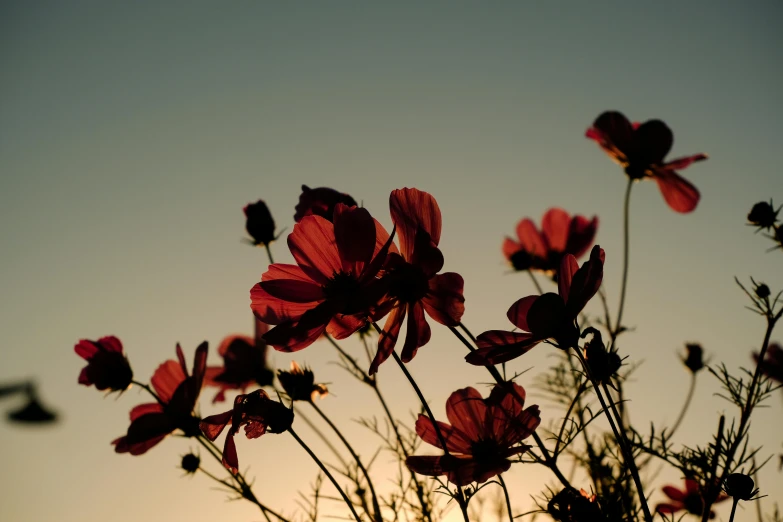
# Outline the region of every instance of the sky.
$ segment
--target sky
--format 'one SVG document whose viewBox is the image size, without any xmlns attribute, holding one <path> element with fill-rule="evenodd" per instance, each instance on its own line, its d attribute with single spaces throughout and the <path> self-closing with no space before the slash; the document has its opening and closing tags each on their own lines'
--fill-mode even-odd
<svg viewBox="0 0 783 522">
<path fill-rule="evenodd" d="M 388 194 L 406 185 L 432 193 L 442 209 L 444 267 L 465 277 L 466 324 L 474 332 L 511 327 L 504 314 L 514 300 L 534 292 L 528 277 L 510 272 L 499 247 L 523 216 L 537 221 L 550 206 L 601 219 L 596 241 L 606 250 L 605 288 L 616 311 L 621 271 L 623 174 L 583 132 L 603 110 L 620 110 L 633 120 L 662 119 L 675 131 L 672 157 L 701 152 L 711 157 L 682 173 L 702 191 L 700 206 L 689 216 L 670 211 L 653 182 L 635 185 L 631 205 L 631 265 L 625 321 L 634 328 L 620 343 L 621 353 L 642 364 L 628 386 L 630 417 L 641 428 L 675 419 L 688 386 L 688 373 L 677 360 L 686 342 L 700 341 L 712 358 L 733 369 L 748 367 L 764 336 L 764 322 L 743 307 L 748 303 L 733 280 L 754 278 L 783 289 L 782 253 L 744 223 L 747 212 L 758 200 L 783 200 L 779 152 L 783 136 L 781 3 L 772 1 L 740 2 L 429 2 L 214 3 L 210 2 L 4 2 L 0 4 L 0 153 L 0 383 L 32 376 L 47 403 L 63 416 L 57 426 L 38 430 L 0 423 L 0 519 L 13 521 L 260 520 L 254 507 L 230 501 L 203 476 L 184 478 L 177 465 L 193 442 L 171 437 L 141 457 L 114 454 L 110 441 L 126 432 L 128 409 L 148 398 L 136 387 L 117 399 L 76 384 L 83 361 L 72 352 L 77 340 L 116 334 L 122 341 L 137 377 L 145 381 L 181 342 L 189 361 L 201 340 L 211 343 L 210 363 L 219 363 L 213 348 L 228 334 L 253 332 L 248 292 L 267 267 L 265 253 L 243 244 L 243 205 L 262 198 L 288 234 L 301 185 L 333 187 L 351 194 L 389 229 Z M 238 441 L 241 462 L 248 465 L 260 500 L 291 514 L 297 490 L 306 491 L 318 471 L 291 439 L 281 435 Z M 322 341 L 295 355 L 272 353 L 273 364 L 308 363 L 333 392 L 321 405 L 365 456 L 373 454 L 379 443 L 352 419 L 379 414 L 374 398 L 336 366 L 334 350 Z M 486 373 L 463 362 L 464 349 L 443 326 L 433 325 L 433 338 L 408 365 L 440 419 L 452 390 L 487 381 Z M 715 395 L 719 386 L 705 371 L 677 440 L 684 444 L 706 443 L 721 414 L 737 415 L 733 407 Z M 770 454 L 782 451 L 783 403 L 778 392 L 754 418 L 752 440 Z M 563 414 L 535 392 L 535 376 L 552 364 L 552 347 L 540 346 L 510 365 L 516 371 L 532 369 L 518 380 L 541 407 L 544 424 Z M 508 474 L 515 512 L 522 512 L 553 478 L 546 469 L 522 465 Z M 409 420 L 417 401 L 396 367 L 386 364 L 378 377 L 396 415 Z M 772 462 L 760 474 L 764 511 L 783 501 L 783 476 Z M 653 485 L 654 502 L 665 483 L 681 484 L 678 471 L 665 468 Z M 272 246 L 277 261 L 293 262 L 283 240 Z M 207 389 L 202 396 L 203 413 L 219 412 Z M 381 478 L 393 468 L 382 456 L 374 468 Z M 313 434 L 302 426 L 301 435 L 323 452 Z M 738 520 L 755 520 L 752 506 L 740 512 Z M 358 356 L 360 343 L 350 339 L 344 347 Z M 729 520 L 725 504 L 717 520 Z"/>
</svg>

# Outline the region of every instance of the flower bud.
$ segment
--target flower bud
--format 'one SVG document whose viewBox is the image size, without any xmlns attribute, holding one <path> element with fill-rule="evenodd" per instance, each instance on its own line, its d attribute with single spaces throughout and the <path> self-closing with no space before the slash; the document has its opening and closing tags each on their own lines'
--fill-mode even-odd
<svg viewBox="0 0 783 522">
<path fill-rule="evenodd" d="M 734 498 L 747 501 L 752 499 L 758 492 L 755 488 L 755 484 L 752 478 L 748 475 L 741 473 L 733 473 L 728 476 L 725 482 L 724 488 L 727 494 Z"/>
<path fill-rule="evenodd" d="M 759 227 L 759 229 L 768 229 L 772 227 L 777 220 L 777 215 L 780 209 L 776 212 L 771 204 L 766 202 L 759 202 L 753 206 L 747 217 L 750 224 Z"/>
<path fill-rule="evenodd" d="M 308 368 L 303 369 L 294 361 L 292 361 L 290 371 L 278 370 L 278 378 L 286 394 L 294 401 L 303 401 L 310 402 L 316 398 L 326 396 L 328 393 L 327 385 L 314 383 L 314 373 Z"/>
<path fill-rule="evenodd" d="M 253 239 L 253 245 L 267 245 L 276 238 L 275 233 L 275 223 L 267 206 L 262 199 L 254 203 L 248 204 L 243 208 L 246 218 L 246 229 L 248 233 Z"/>
<path fill-rule="evenodd" d="M 623 363 L 616 352 L 608 352 L 603 342 L 600 332 L 593 328 L 588 328 L 582 333 L 583 338 L 588 332 L 593 334 L 591 341 L 587 342 L 584 347 L 587 364 L 594 379 L 601 383 L 608 384 L 613 376 L 617 373 Z"/>
<path fill-rule="evenodd" d="M 687 353 L 686 357 L 681 360 L 687 368 L 694 374 L 704 368 L 703 351 L 701 345 L 694 343 L 688 343 L 686 346 Z"/>
<path fill-rule="evenodd" d="M 198 470 L 200 466 L 200 457 L 192 453 L 188 453 L 182 457 L 181 466 L 182 469 L 191 474 L 195 474 Z"/>
<path fill-rule="evenodd" d="M 299 198 L 299 202 L 296 206 L 294 220 L 298 223 L 304 216 L 315 215 L 320 216 L 331 222 L 333 219 L 334 210 L 338 203 L 342 203 L 350 207 L 357 205 L 356 201 L 348 194 L 341 193 L 331 188 L 323 187 L 312 189 L 302 184 L 302 192 Z"/>
</svg>

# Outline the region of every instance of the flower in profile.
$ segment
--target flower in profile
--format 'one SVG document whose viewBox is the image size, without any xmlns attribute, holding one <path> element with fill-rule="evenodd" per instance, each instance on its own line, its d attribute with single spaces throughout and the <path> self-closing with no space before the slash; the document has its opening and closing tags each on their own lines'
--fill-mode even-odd
<svg viewBox="0 0 783 522">
<path fill-rule="evenodd" d="M 576 323 L 577 316 L 599 289 L 602 281 L 605 253 L 597 244 L 592 250 L 589 259 L 579 268 L 575 256 L 568 254 L 563 258 L 558 274 L 558 294 L 550 293 L 525 297 L 519 300 L 510 307 L 507 313 L 509 320 L 523 332 L 515 332 L 492 330 L 480 334 L 477 339 L 478 349 L 466 356 L 466 362 L 475 365 L 500 364 L 520 356 L 544 340 L 552 340 L 561 348 L 566 349 L 577 346 L 579 333 Z"/>
<path fill-rule="evenodd" d="M 771 379 L 783 385 L 783 347 L 777 343 L 770 343 L 767 348 L 764 360 L 759 363 L 759 353 L 757 352 L 753 354 L 754 360 L 756 364 L 760 364 L 762 373 Z"/>
<path fill-rule="evenodd" d="M 447 454 L 438 456 L 409 456 L 406 461 L 408 468 L 417 473 L 429 476 L 446 476 L 450 482 L 462 486 L 475 482 L 482 483 L 510 468 L 511 463 L 508 459 L 529 449 L 522 441 L 533 433 L 540 423 L 540 413 L 537 404 L 524 409 L 525 390 L 520 386 L 510 382 L 515 391 L 510 390 L 505 386 L 495 386 L 487 399 L 483 399 L 478 391 L 471 387 L 458 390 L 452 393 L 446 404 L 446 414 L 450 424 L 438 422 L 438 427 L 446 443 Z M 419 415 L 416 425 L 416 432 L 423 441 L 444 450 L 432 421 L 427 416 Z"/>
<path fill-rule="evenodd" d="M 120 340 L 113 336 L 105 336 L 96 341 L 82 339 L 75 346 L 73 351 L 88 362 L 87 366 L 83 368 L 79 376 L 78 383 L 88 386 L 93 385 L 99 390 L 123 391 L 129 387 L 133 377 L 133 373 L 127 358 L 123 353 L 123 348 Z"/>
<path fill-rule="evenodd" d="M 331 188 L 323 187 L 312 189 L 302 184 L 302 192 L 299 197 L 299 201 L 295 208 L 294 220 L 298 223 L 305 217 L 311 215 L 321 216 L 329 221 L 333 220 L 334 211 L 337 204 L 341 203 L 350 207 L 357 206 L 357 202 L 348 194 L 341 193 Z"/>
<path fill-rule="evenodd" d="M 464 312 L 463 279 L 459 274 L 450 272 L 438 274 L 444 263 L 443 255 L 438 248 L 441 232 L 441 212 L 435 199 L 432 195 L 414 188 L 405 188 L 392 191 L 390 195 L 390 213 L 398 234 L 400 243 L 400 254 L 390 252 L 382 281 L 388 297 L 379 308 L 391 311 L 379 337 L 377 353 L 370 366 L 370 375 L 374 374 L 393 351 L 406 315 L 408 316 L 407 331 L 401 354 L 402 362 L 409 362 L 415 355 L 418 349 L 430 341 L 431 331 L 425 316 L 425 311 L 434 321 L 447 326 L 457 326 Z"/>
<path fill-rule="evenodd" d="M 691 479 L 685 479 L 685 489 L 681 490 L 671 485 L 663 486 L 662 491 L 669 498 L 669 502 L 659 503 L 656 507 L 656 513 L 663 514 L 675 513 L 684 510 L 689 514 L 702 515 L 704 510 L 704 503 L 698 482 Z M 729 498 L 725 495 L 721 494 L 715 501 L 720 502 Z M 715 518 L 715 513 L 710 511 L 709 519 Z"/>
<path fill-rule="evenodd" d="M 232 335 L 223 339 L 217 349 L 219 355 L 223 357 L 223 365 L 207 367 L 205 377 L 205 385 L 220 388 L 212 403 L 225 401 L 225 391 L 235 389 L 243 392 L 253 384 L 261 387 L 273 385 L 274 373 L 267 365 L 267 345 L 262 336 L 268 331 L 268 326 L 256 318 L 255 323 L 255 338 L 243 335 Z"/>
<path fill-rule="evenodd" d="M 335 208 L 334 223 L 315 215 L 307 216 L 297 223 L 288 238 L 288 245 L 298 265 L 274 263 L 251 290 L 251 308 L 258 319 L 268 324 L 277 325 L 264 335 L 264 340 L 278 350 L 288 352 L 300 350 L 310 345 L 325 331 L 338 340 L 348 337 L 364 325 L 373 307 L 383 295 L 376 277 L 386 260 L 387 254 L 393 247 L 392 239 L 382 226 L 363 208 L 351 207 L 338 203 Z"/>
<path fill-rule="evenodd" d="M 617 373 L 622 365 L 622 361 L 616 351 L 608 351 L 603 342 L 601 334 L 598 330 L 592 327 L 588 327 L 582 334 L 582 338 L 589 334 L 593 334 L 591 341 L 585 343 L 584 348 L 585 357 L 587 365 L 593 378 L 600 383 L 612 385 L 612 379 Z"/>
<path fill-rule="evenodd" d="M 325 384 L 315 383 L 314 373 L 306 366 L 303 370 L 295 361 L 291 361 L 291 371 L 278 370 L 278 379 L 286 393 L 292 401 L 302 401 L 311 402 L 328 394 L 328 389 Z"/>
<path fill-rule="evenodd" d="M 675 171 L 684 169 L 693 163 L 707 159 L 706 154 L 698 154 L 664 162 L 665 157 L 671 149 L 673 142 L 673 133 L 665 123 L 659 120 L 650 120 L 642 124 L 637 123 L 631 124 L 622 113 L 608 110 L 600 115 L 586 132 L 587 137 L 597 142 L 608 155 L 625 169 L 625 173 L 633 180 L 648 178 L 656 181 L 663 196 L 670 208 L 678 212 L 685 213 L 693 211 L 696 207 L 700 198 L 699 190 L 681 176 Z"/>
<path fill-rule="evenodd" d="M 565 488 L 553 496 L 547 505 L 547 513 L 551 516 L 558 522 L 597 522 L 605 520 L 595 495 L 591 495 L 582 489 L 578 491 L 574 488 Z"/>
<path fill-rule="evenodd" d="M 682 360 L 683 364 L 694 374 L 704 368 L 703 350 L 700 344 L 696 343 L 687 343 L 686 348 L 687 354 Z"/>
<path fill-rule="evenodd" d="M 503 254 L 515 270 L 539 270 L 553 273 L 559 267 L 563 256 L 567 253 L 579 258 L 585 254 L 592 244 L 598 225 L 598 219 L 595 215 L 591 220 L 579 215 L 570 216 L 567 212 L 559 208 L 551 208 L 544 215 L 542 221 L 542 231 L 538 230 L 532 220 L 525 218 L 519 222 L 516 229 L 517 241 L 506 236 L 502 248 Z"/>
<path fill-rule="evenodd" d="M 238 459 L 234 437 L 239 431 L 240 427 L 244 426 L 245 435 L 249 439 L 257 438 L 266 433 L 281 433 L 289 429 L 293 421 L 294 415 L 293 410 L 270 398 L 264 391 L 259 389 L 249 394 L 238 395 L 235 399 L 233 409 L 223 413 L 204 418 L 200 424 L 200 428 L 207 437 L 212 441 L 216 439 L 227 425 L 231 425 L 225 440 L 222 463 L 233 473 L 238 473 Z"/>
<path fill-rule="evenodd" d="M 242 208 L 246 217 L 246 229 L 248 233 L 253 239 L 251 243 L 255 246 L 263 245 L 267 245 L 278 237 L 275 234 L 275 223 L 267 206 L 263 200 L 259 200 L 255 203 L 251 203 Z"/>
<path fill-rule="evenodd" d="M 750 225 L 758 227 L 758 230 L 768 230 L 774 227 L 778 214 L 783 207 L 780 207 L 776 210 L 774 209 L 772 201 L 768 202 L 759 202 L 754 205 L 748 214 L 747 218 Z"/>
<path fill-rule="evenodd" d="M 190 452 L 182 457 L 181 462 L 181 467 L 186 473 L 191 474 L 195 474 L 200 467 L 200 457 L 194 453 Z"/>
<path fill-rule="evenodd" d="M 747 501 L 751 500 L 758 494 L 759 490 L 755 486 L 754 480 L 749 475 L 742 473 L 731 473 L 726 479 L 724 485 L 724 489 L 727 494 L 735 499 Z"/>
<path fill-rule="evenodd" d="M 178 343 L 176 349 L 178 361 L 168 360 L 159 366 L 151 378 L 151 385 L 157 396 L 159 402 L 142 404 L 133 408 L 130 413 L 131 422 L 126 435 L 117 439 L 112 442 L 117 453 L 143 454 L 177 429 L 181 429 L 188 438 L 199 434 L 198 420 L 192 413 L 202 387 L 206 367 L 207 353 L 207 343 L 203 342 L 195 351 L 192 376 L 188 374 L 184 353 Z"/>
</svg>

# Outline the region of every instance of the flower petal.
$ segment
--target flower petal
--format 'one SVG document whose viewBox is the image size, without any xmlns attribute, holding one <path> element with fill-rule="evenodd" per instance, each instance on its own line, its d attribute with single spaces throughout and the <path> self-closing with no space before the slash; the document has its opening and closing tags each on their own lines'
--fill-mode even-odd
<svg viewBox="0 0 783 522">
<path fill-rule="evenodd" d="M 519 243 L 507 237 L 503 241 L 502 247 L 502 251 L 505 258 L 510 261 L 512 256 L 522 249 L 522 245 Z"/>
<path fill-rule="evenodd" d="M 525 251 L 534 257 L 545 258 L 547 254 L 547 248 L 546 243 L 541 234 L 540 234 L 532 220 L 525 218 L 518 223 L 516 231 L 519 241 Z"/>
<path fill-rule="evenodd" d="M 416 234 L 419 228 L 428 233 L 435 246 L 439 243 L 441 231 L 441 213 L 438 205 L 434 197 L 427 193 L 414 188 L 405 188 L 392 191 L 390 195 L 390 211 L 392 219 L 397 228 L 397 233 L 400 239 L 400 248 L 403 255 L 407 259 L 412 253 Z"/>
<path fill-rule="evenodd" d="M 429 289 L 427 295 L 422 301 L 425 310 L 432 319 L 441 324 L 448 326 L 458 326 L 465 309 L 463 291 L 464 282 L 463 277 L 456 273 L 448 272 L 436 275 L 429 280 Z"/>
<path fill-rule="evenodd" d="M 420 302 L 416 302 L 408 305 L 408 319 L 406 337 L 401 354 L 401 360 L 406 363 L 411 361 L 416 354 L 418 348 L 428 343 L 431 337 L 431 330 L 426 320 L 424 313 L 424 308 Z"/>
<path fill-rule="evenodd" d="M 168 360 L 158 366 L 150 381 L 158 396 L 163 403 L 168 403 L 181 383 L 186 379 L 186 375 L 179 362 L 172 360 Z"/>
<path fill-rule="evenodd" d="M 590 247 L 595 237 L 598 225 L 598 217 L 594 216 L 591 220 L 579 215 L 573 217 L 569 225 L 568 240 L 564 251 L 578 258 L 582 257 Z"/>
<path fill-rule="evenodd" d="M 449 421 L 453 427 L 459 430 L 463 433 L 472 441 L 478 441 L 489 435 L 486 429 L 485 422 L 487 407 L 480 393 L 475 388 L 467 387 L 455 391 L 450 396 L 446 404 L 446 414 Z"/>
<path fill-rule="evenodd" d="M 333 223 L 319 216 L 312 215 L 305 217 L 294 226 L 294 230 L 288 237 L 289 248 L 299 267 L 315 282 L 322 285 L 326 284 L 333 275 L 340 271 L 342 267 L 336 242 Z"/>
<path fill-rule="evenodd" d="M 541 341 L 541 339 L 535 339 L 531 334 L 495 330 L 482 333 L 477 338 L 477 342 L 478 350 L 472 352 L 464 358 L 469 364 L 481 366 L 506 362 L 522 355 L 531 349 Z"/>
<path fill-rule="evenodd" d="M 379 367 L 391 354 L 397 341 L 402 324 L 404 320 L 407 306 L 405 305 L 399 305 L 392 309 L 382 330 L 379 338 L 377 352 L 371 364 L 369 374 L 372 375 L 376 373 Z"/>
<path fill-rule="evenodd" d="M 559 295 L 552 293 L 545 293 L 537 298 L 530 307 L 527 314 L 527 325 L 531 333 L 536 338 L 540 340 L 546 339 L 554 336 L 558 328 L 562 323 L 565 316 L 566 306 L 562 299 Z"/>
<path fill-rule="evenodd" d="M 510 322 L 522 330 L 526 331 L 530 331 L 528 326 L 527 315 L 532 305 L 540 296 L 535 295 L 522 298 L 515 302 L 507 311 L 507 316 Z"/>
<path fill-rule="evenodd" d="M 663 493 L 671 499 L 677 501 L 683 501 L 685 498 L 685 493 L 677 488 L 671 485 L 667 485 L 662 488 Z"/>
<path fill-rule="evenodd" d="M 446 442 L 446 445 L 449 452 L 462 453 L 469 453 L 471 449 L 471 441 L 461 432 L 450 425 L 437 420 L 437 425 Z M 443 450 L 442 445 L 432 422 L 428 416 L 420 414 L 415 424 L 415 430 L 417 434 L 423 441 Z"/>
<path fill-rule="evenodd" d="M 206 417 L 199 424 L 200 428 L 207 438 L 212 441 L 216 440 L 219 435 L 228 424 L 231 424 L 232 418 L 233 410 L 228 410 L 228 411 L 218 414 Z"/>
<path fill-rule="evenodd" d="M 558 208 L 551 208 L 543 215 L 542 223 L 543 235 L 547 244 L 549 251 L 561 252 L 565 251 L 568 239 L 569 229 L 571 219 L 568 213 L 562 209 Z"/>
<path fill-rule="evenodd" d="M 566 303 L 567 302 L 574 274 L 578 271 L 579 267 L 576 257 L 570 254 L 567 254 L 562 258 L 558 272 L 558 293 Z"/>
<path fill-rule="evenodd" d="M 700 199 L 700 194 L 697 188 L 673 170 L 660 168 L 655 170 L 654 178 L 663 196 L 669 207 L 678 212 L 683 213 L 689 213 L 695 209 Z"/>
<path fill-rule="evenodd" d="M 689 167 L 692 163 L 708 159 L 708 155 L 702 153 L 694 155 L 678 158 L 665 163 L 662 167 L 667 170 L 681 170 Z"/>
<path fill-rule="evenodd" d="M 364 265 L 371 261 L 376 244 L 376 222 L 365 208 L 350 207 L 338 202 L 335 208 L 334 215 L 334 236 L 344 272 L 352 272 L 356 275 L 360 274 Z"/>
<path fill-rule="evenodd" d="M 633 134 L 634 130 L 631 124 L 625 116 L 619 112 L 615 111 L 608 111 L 601 114 L 594 122 L 592 127 L 586 133 L 586 137 L 595 140 L 604 149 L 606 153 L 616 161 L 620 163 L 625 163 L 629 154 L 633 148 Z"/>
<path fill-rule="evenodd" d="M 307 311 L 318 305 L 320 301 L 304 302 L 287 301 L 274 296 L 267 292 L 261 285 L 268 283 L 263 281 L 253 286 L 250 292 L 251 302 L 250 306 L 256 318 L 262 322 L 274 325 L 288 321 L 297 320 Z"/>
<path fill-rule="evenodd" d="M 569 318 L 575 318 L 599 289 L 603 278 L 603 268 L 605 256 L 604 250 L 597 245 L 591 250 L 591 256 L 574 275 L 569 289 L 566 308 L 566 312 Z"/>
<path fill-rule="evenodd" d="M 669 127 L 663 122 L 659 120 L 649 120 L 638 127 L 634 132 L 634 139 L 636 143 L 636 153 L 632 159 L 639 162 L 644 165 L 661 164 L 664 158 L 669 152 L 673 143 L 673 134 Z"/>
</svg>

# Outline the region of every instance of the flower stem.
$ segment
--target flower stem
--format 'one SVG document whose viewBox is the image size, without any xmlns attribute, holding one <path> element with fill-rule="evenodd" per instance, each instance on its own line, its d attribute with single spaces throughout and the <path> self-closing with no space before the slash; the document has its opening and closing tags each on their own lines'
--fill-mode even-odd
<svg viewBox="0 0 783 522">
<path fill-rule="evenodd" d="M 532 271 L 529 270 L 527 271 L 535 287 L 539 294 L 539 295 L 543 294 L 543 292 L 542 288 L 539 283 Z"/>
<path fill-rule="evenodd" d="M 736 510 L 739 500 L 738 498 L 734 498 L 731 512 L 729 522 L 733 522 Z"/>
<path fill-rule="evenodd" d="M 303 414 L 300 408 L 298 408 L 294 405 L 293 407 L 296 419 L 302 419 L 308 426 L 322 441 L 330 450 L 340 462 L 344 468 L 348 469 L 348 464 L 341 454 L 329 440 L 312 421 Z"/>
<path fill-rule="evenodd" d="M 691 402 L 693 397 L 696 385 L 696 373 L 693 373 L 691 379 L 689 389 L 685 401 L 679 414 L 673 426 L 669 430 L 668 436 L 669 434 L 670 438 L 678 428 L 683 420 Z"/>
<path fill-rule="evenodd" d="M 309 401 L 309 403 L 312 407 L 331 428 L 348 450 L 365 477 L 370 491 L 373 504 L 373 509 L 375 513 L 375 521 L 382 522 L 382 518 L 380 506 L 377 497 L 371 478 L 365 466 L 361 461 L 359 456 L 355 451 L 351 445 L 338 428 L 314 402 Z"/>
<path fill-rule="evenodd" d="M 615 327 L 611 333 L 612 344 L 622 328 L 622 317 L 624 309 L 629 266 L 629 245 L 630 237 L 629 224 L 630 216 L 629 218 L 630 199 L 631 191 L 634 181 L 633 179 L 629 179 L 624 200 L 624 211 L 623 224 L 624 230 L 624 246 L 623 269 L 619 305 L 618 307 L 617 318 L 615 322 Z"/>
<path fill-rule="evenodd" d="M 264 244 L 269 261 L 269 265 L 274 264 L 273 256 L 270 248 L 269 243 L 266 243 Z"/>
<path fill-rule="evenodd" d="M 502 474 L 499 474 L 498 477 L 501 487 L 502 487 L 505 499 L 507 511 L 509 519 L 509 522 L 514 522 L 508 489 L 502 476 Z"/>
<path fill-rule="evenodd" d="M 334 477 L 326 467 L 315 454 L 295 432 L 291 427 L 286 431 L 288 431 L 300 445 L 305 450 L 331 482 L 338 491 L 349 508 L 353 516 L 357 522 L 362 522 L 354 507 L 353 504 L 343 490 L 339 485 Z"/>
</svg>

